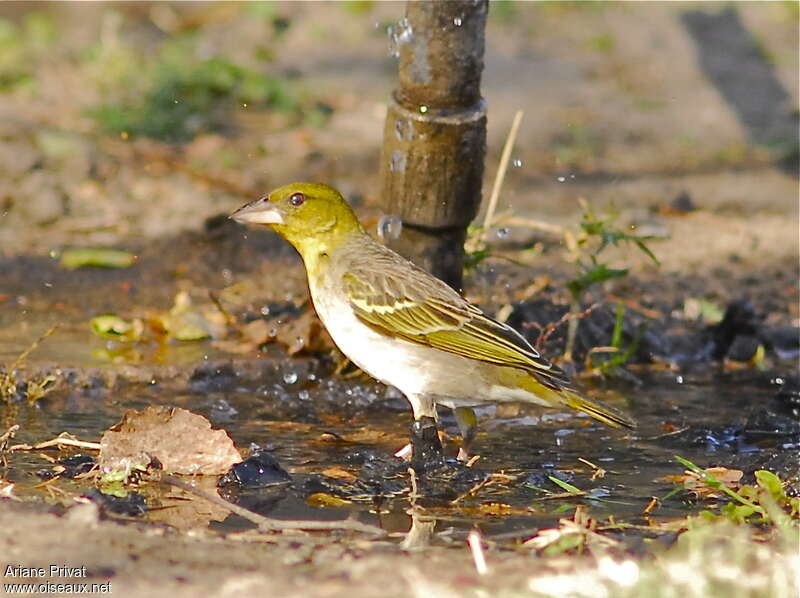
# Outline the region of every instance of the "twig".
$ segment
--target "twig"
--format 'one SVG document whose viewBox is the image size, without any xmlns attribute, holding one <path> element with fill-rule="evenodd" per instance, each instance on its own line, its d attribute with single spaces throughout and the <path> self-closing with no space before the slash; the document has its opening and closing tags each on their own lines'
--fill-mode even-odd
<svg viewBox="0 0 800 598">
<path fill-rule="evenodd" d="M 622 298 L 612 294 L 608 294 L 606 298 L 608 301 L 616 303 L 621 303 L 627 307 L 649 318 L 656 319 L 660 319 L 664 317 L 660 311 L 653 309 L 647 308 L 633 300 Z"/>
<path fill-rule="evenodd" d="M 408 472 L 410 479 L 410 483 L 411 489 L 409 497 L 410 503 L 412 507 L 416 506 L 416 501 L 419 497 L 417 480 L 416 473 L 412 467 L 408 468 Z"/>
<path fill-rule="evenodd" d="M 5 451 L 7 448 L 8 441 L 12 440 L 17 432 L 20 428 L 20 425 L 14 424 L 3 433 L 0 437 L 0 453 Z"/>
<path fill-rule="evenodd" d="M 485 236 L 493 221 L 494 215 L 502 186 L 507 170 L 513 146 L 523 115 L 523 111 L 519 110 L 516 113 L 507 138 L 505 143 L 491 193 L 487 211 L 484 218 L 483 227 L 483 235 Z"/>
<path fill-rule="evenodd" d="M 210 290 L 208 292 L 210 299 L 217 309 L 221 314 L 224 318 L 228 326 L 235 329 L 240 330 L 238 323 L 235 317 L 230 314 L 224 307 L 221 302 L 220 299 L 216 293 Z"/>
<path fill-rule="evenodd" d="M 582 312 L 577 314 L 572 311 L 567 311 L 558 321 L 550 323 L 544 327 L 535 322 L 526 322 L 521 325 L 526 328 L 535 327 L 542 330 L 534 344 L 534 348 L 539 349 L 549 338 L 556 329 L 567 321 L 582 319 L 586 317 L 593 311 L 601 305 L 600 303 L 595 303 Z"/>
<path fill-rule="evenodd" d="M 35 341 L 26 350 L 21 353 L 13 363 L 9 366 L 8 371 L 10 373 L 22 364 L 27 358 L 39 345 L 43 341 L 55 332 L 60 325 L 61 324 L 55 324 L 50 328 Z"/>
<path fill-rule="evenodd" d="M 450 501 L 450 505 L 455 505 L 464 499 L 474 495 L 482 489 L 496 483 L 509 482 L 516 480 L 516 476 L 500 473 L 495 473 L 489 475 L 467 491 L 461 495 Z"/>
<path fill-rule="evenodd" d="M 91 450 L 101 450 L 101 444 L 96 442 L 81 441 L 65 433 L 63 433 L 55 438 L 32 445 L 26 444 L 19 444 L 8 447 L 8 452 L 38 450 L 55 446 L 69 446 Z"/>
<path fill-rule="evenodd" d="M 473 559 L 477 573 L 480 575 L 484 575 L 488 572 L 488 568 L 486 562 L 481 541 L 480 532 L 474 529 L 469 532 L 467 540 Z"/>
<path fill-rule="evenodd" d="M 378 536 L 385 536 L 386 532 L 380 528 L 353 520 L 332 521 L 282 520 L 266 517 L 251 511 L 191 485 L 172 476 L 162 476 L 161 481 L 222 507 L 239 516 L 258 525 L 260 530 L 295 530 L 318 531 L 346 530 L 360 532 Z"/>
<path fill-rule="evenodd" d="M 642 515 L 649 516 L 652 512 L 658 505 L 660 501 L 657 497 L 651 497 L 651 499 L 647 506 L 646 506 L 642 512 Z"/>
<path fill-rule="evenodd" d="M 503 220 L 504 224 L 511 226 L 516 226 L 536 229 L 551 233 L 563 237 L 565 229 L 561 226 L 540 221 L 521 217 L 509 217 Z"/>
<path fill-rule="evenodd" d="M 16 433 L 20 427 L 18 424 L 14 424 L 4 433 L 0 437 L 0 463 L 4 468 L 8 466 L 7 459 L 5 454 L 8 448 L 9 441 L 13 439 Z"/>
<path fill-rule="evenodd" d="M 599 478 L 603 478 L 606 474 L 606 470 L 582 457 L 579 457 L 577 460 L 589 466 L 593 469 L 593 473 L 590 479 L 592 481 Z"/>
</svg>

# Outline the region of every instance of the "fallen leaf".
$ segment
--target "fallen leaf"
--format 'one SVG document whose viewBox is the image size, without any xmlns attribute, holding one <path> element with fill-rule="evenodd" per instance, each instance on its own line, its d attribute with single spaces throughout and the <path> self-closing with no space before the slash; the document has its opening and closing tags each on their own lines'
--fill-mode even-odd
<svg viewBox="0 0 800 598">
<path fill-rule="evenodd" d="M 351 481 L 355 481 L 357 478 L 357 476 L 351 472 L 340 466 L 331 466 L 321 472 L 323 476 L 331 478 L 336 479 Z"/>
<path fill-rule="evenodd" d="M 78 249 L 68 249 L 61 254 L 60 265 L 68 269 L 74 269 L 87 266 L 113 268 L 125 268 L 134 264 L 137 259 L 136 255 L 126 251 L 110 249 L 96 248 L 82 248 Z"/>
<path fill-rule="evenodd" d="M 125 413 L 121 422 L 105 432 L 101 440 L 100 455 L 98 461 L 101 471 L 129 471 L 137 467 L 146 467 L 154 458 L 159 461 L 165 472 L 192 475 L 219 475 L 224 473 L 234 464 L 242 460 L 231 439 L 224 430 L 212 430 L 210 422 L 206 418 L 183 409 L 160 406 L 150 406 L 140 413 L 132 410 Z"/>
<path fill-rule="evenodd" d="M 311 495 L 306 499 L 306 503 L 311 506 L 320 507 L 342 507 L 351 504 L 351 501 L 325 493 L 319 492 Z"/>
<path fill-rule="evenodd" d="M 91 318 L 90 323 L 92 331 L 99 336 L 106 338 L 132 342 L 141 340 L 144 330 L 144 325 L 141 319 L 126 320 L 118 316 L 111 314 L 107 314 Z"/>
<path fill-rule="evenodd" d="M 283 323 L 276 326 L 277 330 L 276 340 L 286 347 L 288 353 L 292 355 L 302 352 L 312 353 L 330 351 L 335 345 L 314 311 L 309 309 L 296 318 Z"/>
<path fill-rule="evenodd" d="M 685 489 L 702 498 L 718 498 L 724 493 L 721 489 L 713 487 L 703 480 L 702 476 L 698 473 L 686 469 L 682 475 L 669 475 L 662 478 L 665 481 L 683 485 Z M 716 467 L 706 468 L 704 472 L 712 476 L 727 487 L 731 489 L 737 489 L 740 485 L 740 481 L 743 475 L 742 470 L 731 469 L 724 467 L 718 466 Z"/>
</svg>

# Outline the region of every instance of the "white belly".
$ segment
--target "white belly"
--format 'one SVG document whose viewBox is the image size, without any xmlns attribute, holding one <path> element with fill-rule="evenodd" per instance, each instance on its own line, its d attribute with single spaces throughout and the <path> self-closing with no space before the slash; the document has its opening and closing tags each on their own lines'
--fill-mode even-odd
<svg viewBox="0 0 800 598">
<path fill-rule="evenodd" d="M 445 398 L 460 399 L 463 393 L 460 382 L 467 376 L 471 376 L 474 366 L 470 361 L 458 356 L 384 335 L 373 330 L 358 320 L 348 303 L 343 299 L 326 294 L 322 298 L 312 286 L 311 291 L 315 309 L 339 349 L 360 368 L 383 383 L 397 387 L 408 398 L 425 395 L 441 400 Z M 477 403 L 481 402 L 478 394 L 483 389 L 475 387 Z M 436 365 L 431 364 L 431 359 L 435 355 Z"/>
</svg>

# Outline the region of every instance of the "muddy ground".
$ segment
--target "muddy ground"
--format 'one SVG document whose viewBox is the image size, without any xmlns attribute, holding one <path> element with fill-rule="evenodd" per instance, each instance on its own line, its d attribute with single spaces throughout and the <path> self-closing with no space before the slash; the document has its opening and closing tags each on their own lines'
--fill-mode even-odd
<svg viewBox="0 0 800 598">
<path fill-rule="evenodd" d="M 378 165 L 386 97 L 394 85 L 395 67 L 385 29 L 402 16 L 402 3 L 162 4 L 3 3 L 0 10 L 0 260 L 0 363 L 7 367 L 54 323 L 60 327 L 27 357 L 20 375 L 26 381 L 54 375 L 55 388 L 33 407 L 20 400 L 0 408 L 0 434 L 18 423 L 17 442 L 36 443 L 64 431 L 94 441 L 128 409 L 159 402 L 202 412 L 246 453 L 250 442 L 277 444 L 276 455 L 293 476 L 312 478 L 335 464 L 362 473 L 346 456 L 362 450 L 388 456 L 405 442 L 407 416 L 402 400 L 378 384 L 331 375 L 340 358 L 326 349 L 289 357 L 278 342 L 237 354 L 215 341 L 183 342 L 166 339 L 122 346 L 91 334 L 89 319 L 109 312 L 128 319 L 170 309 L 179 291 L 187 291 L 198 310 L 215 311 L 209 291 L 239 324 L 283 314 L 290 322 L 308 309 L 304 273 L 292 250 L 271 233 L 241 229 L 222 216 L 267 190 L 293 180 L 319 180 L 339 186 L 373 230 L 380 219 Z M 578 231 L 582 198 L 621 229 L 660 237 L 648 243 L 661 265 L 629 246 L 603 254 L 611 266 L 630 268 L 630 274 L 597 286 L 583 304 L 604 303 L 586 319 L 579 336 L 576 372 L 588 388 L 643 419 L 644 431 L 634 437 L 606 433 L 575 418 L 549 419 L 531 408 L 484 414 L 487 430 L 478 438 L 486 470 L 570 471 L 576 484 L 589 484 L 575 457 L 610 453 L 624 472 L 610 492 L 635 506 L 600 512 L 639 523 L 648 499 L 670 488 L 654 479 L 683 469 L 667 463 L 673 451 L 686 451 L 706 465 L 773 469 L 797 486 L 795 388 L 778 400 L 782 383 L 797 375 L 798 310 L 797 5 L 790 3 L 492 4 L 483 87 L 489 108 L 486 197 L 514 111 L 526 113 L 499 205 L 506 214 L 490 237 L 491 255 L 467 273 L 465 294 L 537 340 L 539 325 L 558 320 L 570 305 L 565 285 L 576 272 L 561 235 L 545 231 L 537 223 Z M 239 524 L 214 525 L 225 513 L 156 523 L 115 515 L 75 500 L 86 488 L 65 480 L 54 494 L 34 487 L 46 461 L 32 453 L 14 453 L 0 478 L 14 482 L 17 500 L 0 498 L 0 566 L 86 565 L 91 579 L 122 595 L 460 596 L 465 595 L 791 595 L 797 552 L 779 540 L 753 542 L 750 529 L 718 532 L 664 554 L 642 538 L 624 537 L 618 551 L 546 556 L 518 542 L 556 524 L 559 514 L 547 509 L 532 519 L 460 512 L 457 523 L 440 522 L 432 547 L 406 548 L 400 545 L 411 521 L 404 507 L 315 509 L 302 493 L 266 515 L 338 519 L 352 513 L 395 534 L 380 540 L 339 533 L 260 533 Z M 145 94 L 137 71 L 175 39 L 190 46 L 187 62 L 218 56 L 281 81 L 296 97 L 290 110 L 239 103 L 226 111 L 222 127 L 203 127 L 177 142 L 113 130 L 95 116 L 97 107 L 130 102 L 123 89 Z M 625 344 L 632 342 L 642 321 L 648 329 L 627 368 L 608 380 L 584 368 L 587 351 L 610 342 L 616 301 L 626 303 Z M 137 264 L 125 269 L 62 268 L 58 256 L 69 247 L 125 248 L 138 256 Z M 762 452 L 736 449 L 763 410 L 785 435 L 753 442 Z M 741 299 L 750 304 L 730 339 L 721 340 L 712 327 L 728 306 Z M 464 539 L 473 524 L 487 536 L 488 575 L 480 576 Z M 707 504 L 664 502 L 661 522 L 695 513 Z M 519 488 L 491 498 L 516 509 L 531 502 Z M 564 350 L 562 327 L 542 347 L 555 358 Z M 319 439 L 328 432 L 358 444 L 330 447 Z M 540 423 L 532 449 L 525 444 L 531 417 Z M 718 569 L 720 561 L 739 563 L 749 576 Z M 675 432 L 675 445 L 651 440 Z"/>
</svg>

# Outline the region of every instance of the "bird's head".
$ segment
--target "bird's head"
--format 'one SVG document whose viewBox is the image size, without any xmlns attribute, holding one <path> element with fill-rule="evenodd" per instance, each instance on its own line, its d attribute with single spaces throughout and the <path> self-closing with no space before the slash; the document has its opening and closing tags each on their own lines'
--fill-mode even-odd
<svg viewBox="0 0 800 598">
<path fill-rule="evenodd" d="M 293 183 L 279 188 L 259 199 L 242 206 L 231 215 L 232 219 L 244 224 L 256 224 L 269 226 L 288 241 L 305 257 L 325 252 L 336 247 L 340 243 L 354 233 L 364 232 L 361 225 L 347 202 L 337 190 L 327 185 L 311 183 Z"/>
</svg>

